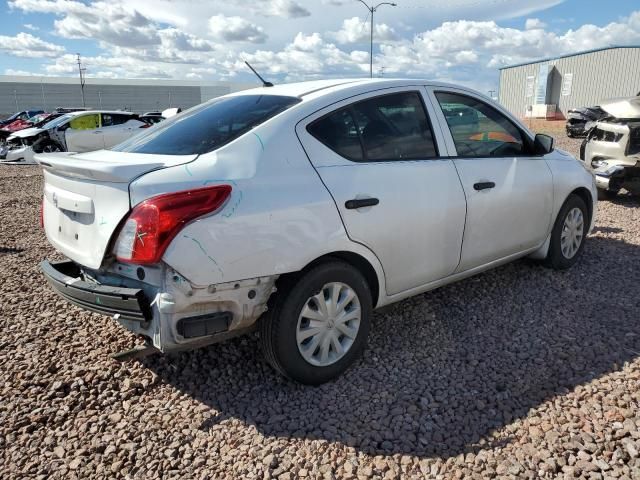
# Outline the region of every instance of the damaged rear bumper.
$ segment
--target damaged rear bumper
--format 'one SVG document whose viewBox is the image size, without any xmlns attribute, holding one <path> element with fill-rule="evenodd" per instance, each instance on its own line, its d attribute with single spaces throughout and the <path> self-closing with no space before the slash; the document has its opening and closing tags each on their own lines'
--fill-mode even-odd
<svg viewBox="0 0 640 480">
<path fill-rule="evenodd" d="M 39 265 L 46 279 L 56 292 L 69 301 L 85 309 L 127 320 L 138 322 L 144 325 L 152 320 L 152 308 L 142 289 L 116 287 L 94 284 L 81 279 L 82 274 L 77 264 L 69 260 L 65 261 L 51 262 L 45 260 Z"/>
<path fill-rule="evenodd" d="M 114 264 L 105 269 L 97 270 L 87 269 L 70 260 L 55 262 L 43 261 L 40 266 L 45 278 L 57 293 L 67 300 L 84 309 L 111 316 L 132 333 L 141 335 L 147 339 L 148 345 L 162 352 L 188 350 L 222 341 L 253 330 L 256 321 L 267 308 L 267 301 L 275 290 L 276 275 L 203 286 L 192 285 L 187 279 L 166 265 L 139 267 L 128 265 Z"/>
</svg>

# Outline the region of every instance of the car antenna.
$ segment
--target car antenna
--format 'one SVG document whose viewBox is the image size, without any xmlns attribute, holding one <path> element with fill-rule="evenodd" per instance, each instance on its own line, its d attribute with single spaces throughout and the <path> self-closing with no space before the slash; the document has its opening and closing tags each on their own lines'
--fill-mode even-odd
<svg viewBox="0 0 640 480">
<path fill-rule="evenodd" d="M 266 81 L 246 60 L 245 63 L 251 70 L 262 82 L 264 87 L 272 87 L 274 86 L 273 83 Z"/>
</svg>

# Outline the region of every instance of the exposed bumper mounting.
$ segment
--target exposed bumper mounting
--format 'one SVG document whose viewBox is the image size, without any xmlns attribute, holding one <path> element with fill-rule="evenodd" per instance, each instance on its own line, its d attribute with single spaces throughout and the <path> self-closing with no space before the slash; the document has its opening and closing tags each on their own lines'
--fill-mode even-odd
<svg viewBox="0 0 640 480">
<path fill-rule="evenodd" d="M 39 265 L 50 285 L 63 297 L 69 301 L 85 309 L 112 316 L 117 315 L 124 319 L 138 321 L 145 324 L 152 319 L 152 311 L 149 302 L 142 289 L 106 286 L 88 282 L 82 280 L 80 268 L 73 262 L 68 260 L 55 262 L 50 262 L 45 260 Z"/>
</svg>

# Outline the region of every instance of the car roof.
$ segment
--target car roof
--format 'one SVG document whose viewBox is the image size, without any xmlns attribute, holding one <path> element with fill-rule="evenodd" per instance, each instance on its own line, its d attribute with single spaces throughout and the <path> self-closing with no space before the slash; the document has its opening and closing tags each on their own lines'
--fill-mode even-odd
<svg viewBox="0 0 640 480">
<path fill-rule="evenodd" d="M 356 87 L 372 87 L 381 88 L 408 85 L 425 85 L 455 88 L 461 88 L 456 85 L 422 79 L 382 78 L 345 78 L 341 79 L 319 80 L 282 84 L 279 84 L 272 87 L 259 87 L 252 89 L 244 90 L 231 94 L 231 96 L 241 95 L 262 94 L 290 96 L 303 98 L 312 96 L 315 98 L 326 94 L 338 92 L 344 90 L 350 90 Z"/>
<path fill-rule="evenodd" d="M 99 114 L 103 113 L 108 114 L 118 114 L 131 115 L 135 115 L 133 112 L 123 111 L 97 110 L 88 110 L 84 111 L 77 111 L 65 113 L 65 115 L 74 116 L 76 116 L 88 114 Z"/>
</svg>

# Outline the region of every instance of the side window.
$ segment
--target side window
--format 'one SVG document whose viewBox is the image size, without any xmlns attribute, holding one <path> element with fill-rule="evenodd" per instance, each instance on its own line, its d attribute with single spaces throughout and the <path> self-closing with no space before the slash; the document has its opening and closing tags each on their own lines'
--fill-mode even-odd
<svg viewBox="0 0 640 480">
<path fill-rule="evenodd" d="M 113 121 L 113 125 L 119 125 L 123 124 L 132 119 L 134 119 L 134 116 L 130 115 L 120 114 L 114 114 L 112 115 Z"/>
<path fill-rule="evenodd" d="M 436 92 L 435 94 L 448 124 L 459 157 L 481 157 L 522 155 L 528 153 L 525 140 L 521 132 L 510 120 L 493 108 L 481 101 L 468 96 L 446 92 Z"/>
<path fill-rule="evenodd" d="M 311 124 L 307 129 L 312 135 L 337 153 L 351 160 L 360 161 L 416 160 L 434 157 L 438 155 L 430 125 L 418 92 L 407 92 L 386 95 L 358 102 L 335 112 Z"/>
<path fill-rule="evenodd" d="M 418 93 L 410 92 L 382 96 L 354 104 L 353 108 L 359 132 L 362 139 L 366 158 L 371 161 L 382 160 L 407 160 L 428 158 L 437 156 L 435 144 L 430 126 L 421 100 Z"/>
<path fill-rule="evenodd" d="M 340 155 L 348 159 L 355 161 L 363 161 L 363 154 L 358 131 L 351 113 L 348 109 L 341 109 L 309 125 L 308 130 L 310 134 Z"/>
<path fill-rule="evenodd" d="M 114 125 L 115 124 L 113 118 L 114 117 L 110 114 L 103 113 L 101 114 L 102 120 L 102 126 L 105 127 L 109 127 Z"/>
<path fill-rule="evenodd" d="M 84 130 L 95 129 L 100 128 L 100 114 L 90 114 L 76 117 L 69 122 L 70 128 L 76 130 Z"/>
</svg>

